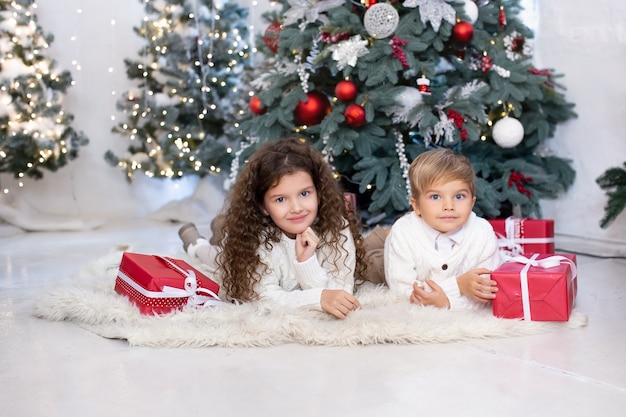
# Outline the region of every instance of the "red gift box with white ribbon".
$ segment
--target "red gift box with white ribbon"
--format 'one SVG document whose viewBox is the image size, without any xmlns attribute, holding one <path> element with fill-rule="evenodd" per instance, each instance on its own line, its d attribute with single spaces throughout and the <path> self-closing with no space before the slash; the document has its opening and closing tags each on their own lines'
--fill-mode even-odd
<svg viewBox="0 0 626 417">
<path fill-rule="evenodd" d="M 545 254 L 554 254 L 555 250 L 554 239 L 554 220 L 548 219 L 537 219 L 509 217 L 505 219 L 492 219 L 488 220 L 492 226 L 498 239 L 498 243 L 501 253 L 506 256 L 512 256 L 524 254 L 542 253 Z"/>
<path fill-rule="evenodd" d="M 114 288 L 117 293 L 127 296 L 139 309 L 141 313 L 147 315 L 168 313 L 177 309 L 182 309 L 185 305 L 198 306 L 207 306 L 221 303 L 218 294 L 220 286 L 215 282 L 187 263 L 182 260 L 153 255 L 124 252 L 118 272 Z"/>
<path fill-rule="evenodd" d="M 572 254 L 534 254 L 529 257 L 519 255 L 509 259 L 498 268 L 491 273 L 491 278 L 497 282 L 498 290 L 492 304 L 494 315 L 498 317 L 539 321 L 568 321 L 575 302 L 577 290 L 577 279 L 576 256 Z"/>
</svg>

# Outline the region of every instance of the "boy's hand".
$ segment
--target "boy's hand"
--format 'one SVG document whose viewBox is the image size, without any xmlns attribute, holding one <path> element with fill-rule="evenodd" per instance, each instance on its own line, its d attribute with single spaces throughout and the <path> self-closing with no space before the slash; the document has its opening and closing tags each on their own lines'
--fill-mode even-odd
<svg viewBox="0 0 626 417">
<path fill-rule="evenodd" d="M 310 258 L 314 253 L 317 246 L 319 242 L 319 239 L 313 230 L 309 227 L 302 233 L 296 235 L 296 257 L 299 262 L 303 262 Z"/>
<path fill-rule="evenodd" d="M 486 303 L 496 298 L 495 294 L 498 290 L 497 283 L 489 278 L 490 270 L 483 268 L 478 268 L 480 269 L 471 270 L 457 277 L 457 282 L 460 293 L 477 302 Z M 487 275 L 487 277 L 481 276 L 482 274 Z"/>
<path fill-rule="evenodd" d="M 440 286 L 430 279 L 426 279 L 426 283 L 432 290 L 431 292 L 427 291 L 415 281 L 413 284 L 413 291 L 410 297 L 410 303 L 417 304 L 428 306 L 430 305 L 441 308 L 450 308 L 449 300 L 445 293 Z"/>
<path fill-rule="evenodd" d="M 323 310 L 324 311 L 338 318 L 343 319 L 351 312 L 361 307 L 360 303 L 354 296 L 343 290 L 335 290 L 325 289 L 322 291 L 320 303 Z"/>
</svg>

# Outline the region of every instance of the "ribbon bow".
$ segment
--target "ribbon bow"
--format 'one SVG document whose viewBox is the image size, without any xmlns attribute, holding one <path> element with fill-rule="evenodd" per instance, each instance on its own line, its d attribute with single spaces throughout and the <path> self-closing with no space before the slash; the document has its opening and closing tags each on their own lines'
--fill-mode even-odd
<svg viewBox="0 0 626 417">
<path fill-rule="evenodd" d="M 525 264 L 524 268 L 521 270 L 520 275 L 521 291 L 523 311 L 525 320 L 531 320 L 530 299 L 528 285 L 528 272 L 531 267 L 550 268 L 558 266 L 563 262 L 569 263 L 572 271 L 572 276 L 576 276 L 577 274 L 576 264 L 570 259 L 566 257 L 558 255 L 551 256 L 538 260 L 536 259 L 540 254 L 534 254 L 529 258 L 520 255 L 512 257 L 506 261 L 511 262 L 515 262 Z"/>
<path fill-rule="evenodd" d="M 167 286 L 163 286 L 162 291 L 165 296 L 170 297 L 189 297 L 186 305 L 190 305 L 196 307 L 214 305 L 221 302 L 219 296 L 209 289 L 198 286 L 195 271 L 191 270 L 184 270 L 169 259 L 161 256 L 156 256 L 161 260 L 167 264 L 171 268 L 175 270 L 185 277 L 184 288 L 179 288 Z"/>
</svg>

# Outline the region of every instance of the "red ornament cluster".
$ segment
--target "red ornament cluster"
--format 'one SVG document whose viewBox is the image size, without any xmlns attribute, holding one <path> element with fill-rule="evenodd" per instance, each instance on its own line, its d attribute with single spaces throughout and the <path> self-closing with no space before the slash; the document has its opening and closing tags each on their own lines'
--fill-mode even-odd
<svg viewBox="0 0 626 417">
<path fill-rule="evenodd" d="M 544 84 L 550 88 L 554 88 L 555 84 L 548 80 L 553 76 L 551 75 L 553 75 L 550 70 L 546 69 L 540 70 L 536 68 L 533 67 L 528 70 L 531 74 L 539 76 L 544 76 L 548 78 L 544 81 Z"/>
<path fill-rule="evenodd" d="M 527 177 L 522 173 L 518 173 L 512 170 L 508 182 L 508 186 L 511 187 L 515 184 L 519 192 L 529 197 L 533 194 L 531 191 L 523 186 L 523 182 L 529 183 L 533 181 L 532 177 Z"/>
<path fill-rule="evenodd" d="M 407 41 L 401 39 L 397 37 L 399 36 L 394 36 L 390 42 L 390 44 L 392 47 L 392 57 L 398 59 L 401 63 L 403 68 L 410 68 L 406 58 L 406 55 L 402 47 L 407 45 Z"/>
<path fill-rule="evenodd" d="M 460 114 L 456 111 L 452 109 L 450 109 L 447 113 L 447 117 L 452 120 L 459 131 L 461 139 L 464 141 L 468 140 L 467 131 L 463 126 L 463 122 L 464 124 L 465 120 L 461 114 Z"/>
<path fill-rule="evenodd" d="M 328 43 L 337 43 L 337 42 L 349 39 L 350 35 L 348 32 L 342 32 L 335 34 L 334 35 L 329 32 L 321 32 L 320 35 L 322 41 Z"/>
<path fill-rule="evenodd" d="M 358 127 L 364 125 L 366 118 L 366 113 L 364 108 L 360 105 L 355 103 L 351 103 L 344 109 L 344 117 L 347 124 L 352 127 Z M 354 100 L 358 94 L 358 90 L 356 84 L 349 80 L 342 80 L 335 86 L 335 95 L 337 99 L 343 102 L 349 102 Z"/>
</svg>

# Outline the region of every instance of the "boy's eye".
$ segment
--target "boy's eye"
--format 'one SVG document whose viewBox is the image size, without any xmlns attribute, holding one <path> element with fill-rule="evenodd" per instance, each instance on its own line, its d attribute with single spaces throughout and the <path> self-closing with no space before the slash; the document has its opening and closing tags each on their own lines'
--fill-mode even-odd
<svg viewBox="0 0 626 417">
<path fill-rule="evenodd" d="M 455 194 L 455 199 L 460 200 L 464 199 L 465 197 L 465 195 L 463 194 L 457 194 L 456 196 Z"/>
<path fill-rule="evenodd" d="M 430 196 L 431 199 L 436 200 L 440 199 L 440 196 L 438 194 L 434 194 Z"/>
</svg>

